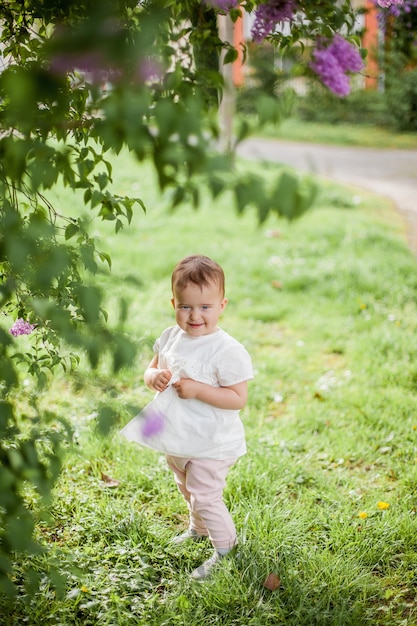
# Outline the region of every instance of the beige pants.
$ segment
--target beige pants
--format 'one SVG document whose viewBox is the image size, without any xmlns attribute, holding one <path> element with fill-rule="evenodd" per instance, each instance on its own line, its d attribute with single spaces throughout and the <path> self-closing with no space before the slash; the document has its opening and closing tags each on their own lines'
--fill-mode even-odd
<svg viewBox="0 0 417 626">
<path fill-rule="evenodd" d="M 236 458 L 224 460 L 193 459 L 167 455 L 167 464 L 174 473 L 177 486 L 187 502 L 190 514 L 190 527 L 200 535 L 208 535 L 215 549 L 231 549 L 237 542 L 235 525 L 223 500 L 223 492 L 226 482 L 226 477 L 229 469 L 236 462 Z"/>
</svg>

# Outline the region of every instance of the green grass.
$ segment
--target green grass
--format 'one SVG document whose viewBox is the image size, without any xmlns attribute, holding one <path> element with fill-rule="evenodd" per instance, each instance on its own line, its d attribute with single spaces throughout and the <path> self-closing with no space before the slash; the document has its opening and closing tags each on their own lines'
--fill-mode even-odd
<svg viewBox="0 0 417 626">
<path fill-rule="evenodd" d="M 328 144 L 335 145 L 356 146 L 385 149 L 402 149 L 415 150 L 417 146 L 417 133 L 398 133 L 381 127 L 357 124 L 342 123 L 338 124 L 328 124 L 317 122 L 307 122 L 297 118 L 284 119 L 280 126 L 268 125 L 263 128 L 260 134 L 265 137 L 285 140 Z"/>
<path fill-rule="evenodd" d="M 118 324 L 121 297 L 131 304 L 125 329 L 142 347 L 135 366 L 113 376 L 104 364 L 96 374 L 85 370 L 73 378 L 57 376 L 41 402 L 70 420 L 77 431 L 75 446 L 69 449 L 47 521 L 40 521 L 36 532 L 51 552 L 65 580 L 61 597 L 45 578 L 39 594 L 25 595 L 23 584 L 15 602 L 0 600 L 1 625 L 136 625 L 310 626 L 417 625 L 417 419 L 415 411 L 417 390 L 417 261 L 406 247 L 403 223 L 390 205 L 376 196 L 362 194 L 358 205 L 358 190 L 324 184 L 315 209 L 292 225 L 273 217 L 260 228 L 252 211 L 238 218 L 228 197 L 206 202 L 198 212 L 186 207 L 170 214 L 155 192 L 151 173 L 122 156 L 116 168 L 118 191 L 141 194 L 148 206 L 147 216 L 137 212 L 131 227 L 114 236 L 111 224 L 95 224 L 96 235 L 113 256 L 113 274 L 101 273 L 97 279 L 106 289 L 111 324 Z M 225 496 L 237 526 L 240 539 L 239 553 L 203 585 L 189 581 L 189 573 L 211 553 L 206 545 L 172 547 L 169 539 L 187 525 L 186 508 L 160 455 L 120 440 L 116 432 L 152 396 L 142 383 L 142 372 L 152 353 L 152 341 L 173 319 L 169 286 L 171 269 L 179 258 L 193 252 L 211 255 L 225 267 L 229 302 L 221 326 L 245 344 L 253 358 L 256 374 L 244 414 L 249 452 L 231 471 Z M 115 407 L 120 418 L 109 437 L 96 433 L 95 413 L 101 405 Z M 262 585 L 269 572 L 279 574 L 282 586 L 272 593 Z M 32 558 L 33 569 L 43 572 L 47 566 L 42 557 Z M 120 481 L 117 487 L 106 486 L 102 473 Z M 264 175 L 274 178 L 276 166 L 264 166 Z M 388 502 L 389 508 L 381 511 L 378 502 Z M 64 194 L 58 197 L 69 205 L 72 200 Z"/>
</svg>

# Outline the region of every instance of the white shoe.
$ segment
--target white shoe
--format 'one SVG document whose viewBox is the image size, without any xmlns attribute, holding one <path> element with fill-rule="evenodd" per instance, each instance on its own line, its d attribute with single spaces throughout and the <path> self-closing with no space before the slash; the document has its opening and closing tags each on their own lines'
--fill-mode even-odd
<svg viewBox="0 0 417 626">
<path fill-rule="evenodd" d="M 172 543 L 178 545 L 183 543 L 187 541 L 199 542 L 209 537 L 206 535 L 201 535 L 197 533 L 194 529 L 188 528 L 185 532 L 177 536 L 172 539 Z"/>
<path fill-rule="evenodd" d="M 213 572 L 215 568 L 224 557 L 226 555 L 221 555 L 219 552 L 215 551 L 211 557 L 191 573 L 191 578 L 195 580 L 203 580 L 208 578 Z"/>
</svg>

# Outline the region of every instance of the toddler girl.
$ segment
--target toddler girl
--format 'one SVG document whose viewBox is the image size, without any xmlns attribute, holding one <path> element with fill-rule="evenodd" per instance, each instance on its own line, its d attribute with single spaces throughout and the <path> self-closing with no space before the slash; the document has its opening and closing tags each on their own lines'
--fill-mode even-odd
<svg viewBox="0 0 417 626">
<path fill-rule="evenodd" d="M 223 492 L 229 468 L 246 452 L 244 429 L 238 413 L 247 403 L 247 381 L 253 378 L 251 358 L 243 345 L 217 326 L 219 318 L 226 306 L 224 275 L 222 268 L 214 261 L 202 255 L 192 255 L 177 263 L 172 275 L 172 304 L 175 311 L 176 325 L 165 330 L 153 346 L 155 354 L 144 374 L 145 385 L 158 392 L 141 414 L 128 423 L 121 433 L 128 439 L 139 442 L 165 453 L 168 465 L 173 471 L 178 488 L 184 497 L 190 513 L 190 522 L 187 531 L 174 539 L 175 543 L 201 540 L 208 536 L 214 548 L 214 555 L 191 573 L 192 578 L 199 580 L 206 578 L 223 557 L 237 544 L 235 525 L 223 500 Z M 153 435 L 143 430 L 143 416 L 163 416 L 160 432 Z"/>
</svg>

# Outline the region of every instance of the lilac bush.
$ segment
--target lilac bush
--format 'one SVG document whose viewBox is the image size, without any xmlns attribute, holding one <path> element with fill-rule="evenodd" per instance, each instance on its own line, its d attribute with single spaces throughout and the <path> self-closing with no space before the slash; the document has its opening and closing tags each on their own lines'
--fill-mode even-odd
<svg viewBox="0 0 417 626">
<path fill-rule="evenodd" d="M 275 30 L 276 25 L 280 22 L 291 20 L 297 8 L 298 4 L 296 0 L 268 0 L 268 2 L 259 5 L 255 12 L 255 21 L 251 32 L 253 40 L 257 43 L 261 43 L 265 38 Z"/>
</svg>

